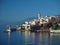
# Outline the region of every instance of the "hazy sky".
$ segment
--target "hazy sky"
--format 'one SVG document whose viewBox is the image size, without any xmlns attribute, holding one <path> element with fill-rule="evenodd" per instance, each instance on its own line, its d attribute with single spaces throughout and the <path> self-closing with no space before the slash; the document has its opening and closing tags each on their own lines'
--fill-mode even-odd
<svg viewBox="0 0 60 45">
<path fill-rule="evenodd" d="M 0 0 L 0 21 L 4 21 L 8 22 L 11 21 L 13 22 L 23 20 L 29 17 L 37 17 L 37 13 L 39 12 L 43 15 L 41 16 L 52 15 L 60 14 L 60 0 Z"/>
</svg>

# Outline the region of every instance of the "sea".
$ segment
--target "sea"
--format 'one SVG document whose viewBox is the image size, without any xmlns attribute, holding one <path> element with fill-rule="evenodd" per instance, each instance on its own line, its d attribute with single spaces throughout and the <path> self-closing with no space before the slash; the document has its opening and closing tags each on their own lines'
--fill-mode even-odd
<svg viewBox="0 0 60 45">
<path fill-rule="evenodd" d="M 9 32 L 7 33 L 2 31 L 6 29 L 6 26 L 0 26 L 0 45 L 60 45 L 60 33 L 54 33 L 42 32 L 33 32 L 27 31 L 23 32 L 19 31 L 15 31 L 10 33 Z"/>
</svg>

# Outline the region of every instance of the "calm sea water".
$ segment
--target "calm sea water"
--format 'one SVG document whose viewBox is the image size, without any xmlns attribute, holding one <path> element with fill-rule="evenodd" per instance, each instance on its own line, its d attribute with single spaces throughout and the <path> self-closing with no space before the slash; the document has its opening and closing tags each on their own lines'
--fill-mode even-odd
<svg viewBox="0 0 60 45">
<path fill-rule="evenodd" d="M 0 27 L 0 45 L 60 45 L 60 34 L 53 34 L 49 33 L 51 34 L 47 33 L 38 33 L 26 31 L 27 32 L 21 32 L 19 31 L 8 33 L 1 32 L 5 29 L 5 25 L 4 27 Z"/>
</svg>

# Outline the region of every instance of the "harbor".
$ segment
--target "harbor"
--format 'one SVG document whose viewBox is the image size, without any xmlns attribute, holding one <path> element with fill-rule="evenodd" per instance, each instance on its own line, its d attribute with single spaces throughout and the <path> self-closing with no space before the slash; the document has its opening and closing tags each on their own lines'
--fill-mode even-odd
<svg viewBox="0 0 60 45">
<path fill-rule="evenodd" d="M 31 20 L 26 20 L 26 21 L 22 22 L 22 24 L 19 23 L 19 25 L 15 25 L 14 26 L 9 24 L 9 25 L 6 25 L 3 27 L 2 28 L 0 27 L 1 30 L 0 30 L 0 40 L 2 40 L 2 43 L 1 43 L 1 41 L 0 41 L 0 44 L 2 44 L 2 45 L 57 45 L 57 44 L 60 44 L 60 16 L 45 16 L 43 17 L 41 13 L 39 13 L 37 14 L 37 18 L 35 18 Z M 5 28 L 4 27 L 5 27 Z M 3 29 L 4 29 L 4 30 Z"/>
<path fill-rule="evenodd" d="M 60 45 L 60 0 L 0 0 L 0 45 Z"/>
</svg>

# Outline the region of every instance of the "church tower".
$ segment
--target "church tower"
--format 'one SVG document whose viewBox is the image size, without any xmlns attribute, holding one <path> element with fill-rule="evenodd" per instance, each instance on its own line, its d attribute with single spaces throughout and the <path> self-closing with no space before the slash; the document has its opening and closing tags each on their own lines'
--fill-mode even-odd
<svg viewBox="0 0 60 45">
<path fill-rule="evenodd" d="M 38 19 L 41 19 L 41 13 L 38 13 Z"/>
</svg>

